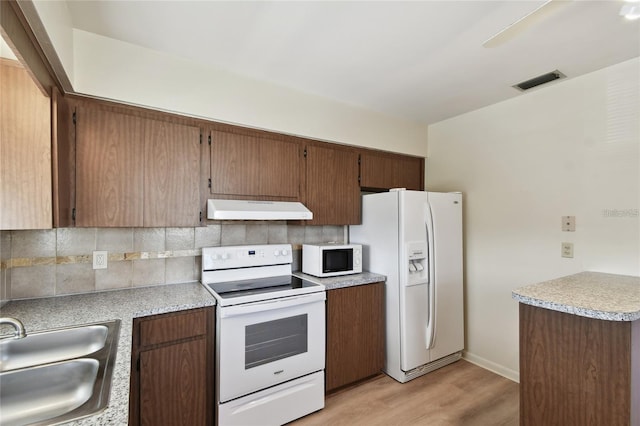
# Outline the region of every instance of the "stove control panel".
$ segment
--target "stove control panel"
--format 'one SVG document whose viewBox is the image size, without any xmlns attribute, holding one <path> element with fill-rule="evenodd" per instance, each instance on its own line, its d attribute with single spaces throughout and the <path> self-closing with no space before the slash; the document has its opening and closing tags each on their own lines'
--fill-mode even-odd
<svg viewBox="0 0 640 426">
<path fill-rule="evenodd" d="M 272 244 L 268 245 L 256 245 L 234 246 L 202 248 L 202 267 L 203 271 L 211 271 L 225 269 L 231 269 L 264 266 L 288 264 L 292 264 L 292 246 L 289 244 Z"/>
</svg>

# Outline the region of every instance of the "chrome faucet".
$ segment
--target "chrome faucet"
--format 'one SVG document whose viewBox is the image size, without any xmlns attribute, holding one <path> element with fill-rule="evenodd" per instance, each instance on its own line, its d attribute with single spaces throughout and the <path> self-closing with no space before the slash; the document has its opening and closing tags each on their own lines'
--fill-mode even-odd
<svg viewBox="0 0 640 426">
<path fill-rule="evenodd" d="M 19 339 L 27 336 L 23 323 L 19 320 L 14 318 L 6 317 L 2 317 L 0 320 L 0 325 L 5 324 L 12 325 L 15 329 L 13 338 Z"/>
</svg>

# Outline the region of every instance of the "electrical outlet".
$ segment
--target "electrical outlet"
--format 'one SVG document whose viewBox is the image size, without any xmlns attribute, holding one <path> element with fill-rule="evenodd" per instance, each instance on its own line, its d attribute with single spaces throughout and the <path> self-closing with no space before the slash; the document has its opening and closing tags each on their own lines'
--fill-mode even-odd
<svg viewBox="0 0 640 426">
<path fill-rule="evenodd" d="M 575 230 L 575 216 L 562 216 L 562 231 L 567 232 L 574 232 Z"/>
<path fill-rule="evenodd" d="M 561 252 L 561 256 L 565 258 L 573 258 L 573 243 L 565 242 L 563 242 L 562 245 Z"/>
<path fill-rule="evenodd" d="M 108 252 L 106 251 L 93 251 L 93 269 L 105 269 L 107 268 L 108 260 Z"/>
</svg>

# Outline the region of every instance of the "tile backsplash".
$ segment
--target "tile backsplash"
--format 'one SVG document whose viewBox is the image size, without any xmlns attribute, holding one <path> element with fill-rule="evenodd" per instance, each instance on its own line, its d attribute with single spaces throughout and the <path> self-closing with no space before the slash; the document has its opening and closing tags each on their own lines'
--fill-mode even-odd
<svg viewBox="0 0 640 426">
<path fill-rule="evenodd" d="M 264 223 L 222 222 L 218 224 L 204 227 L 170 228 L 62 228 L 46 230 L 0 231 L 0 300 L 6 300 L 84 293 L 130 287 L 180 283 L 200 280 L 201 247 L 253 244 L 291 243 L 294 249 L 294 271 L 301 268 L 301 243 L 346 242 L 346 226 L 316 226 L 288 225 L 284 222 Z M 92 264 L 93 250 L 103 250 L 108 252 L 108 268 L 94 270 Z"/>
</svg>

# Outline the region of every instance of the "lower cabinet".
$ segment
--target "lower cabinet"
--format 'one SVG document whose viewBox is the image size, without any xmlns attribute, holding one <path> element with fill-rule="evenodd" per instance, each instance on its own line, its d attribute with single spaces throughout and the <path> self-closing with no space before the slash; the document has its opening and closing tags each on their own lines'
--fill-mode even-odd
<svg viewBox="0 0 640 426">
<path fill-rule="evenodd" d="M 380 373 L 384 365 L 384 331 L 385 327 L 384 312 L 384 282 L 375 283 L 337 289 L 327 291 L 327 310 L 326 349 L 325 392 L 329 393 L 337 389 Z"/>
<path fill-rule="evenodd" d="M 134 319 L 133 328 L 129 425 L 212 425 L 214 421 L 214 354 L 213 350 L 214 332 L 214 308 L 200 308 Z"/>
<path fill-rule="evenodd" d="M 634 426 L 640 425 L 640 399 L 637 392 L 640 387 L 640 321 L 615 321 L 585 317 L 519 303 L 520 335 L 520 426 L 554 425 L 599 425 Z"/>
</svg>

